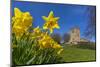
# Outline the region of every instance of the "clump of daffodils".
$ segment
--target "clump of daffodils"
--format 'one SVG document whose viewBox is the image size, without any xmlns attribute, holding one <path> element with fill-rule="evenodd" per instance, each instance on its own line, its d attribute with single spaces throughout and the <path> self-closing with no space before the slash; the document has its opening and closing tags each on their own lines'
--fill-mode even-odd
<svg viewBox="0 0 100 67">
<path fill-rule="evenodd" d="M 57 17 L 55 18 L 52 10 L 51 12 L 50 12 L 48 17 L 42 16 L 42 18 L 46 21 L 44 25 L 43 24 L 43 29 L 47 31 L 46 32 L 42 32 L 40 28 L 39 29 L 39 25 L 37 28 L 34 28 L 33 33 L 35 36 L 32 37 L 34 38 L 35 37 L 38 38 L 38 42 L 40 46 L 40 48 L 53 48 L 57 49 L 58 47 L 58 49 L 63 47 L 59 45 L 61 44 L 59 44 L 53 40 L 49 34 L 48 35 L 48 30 L 50 30 L 50 33 L 53 33 L 53 29 L 56 28 L 60 29 L 58 28 L 60 28 L 57 21 L 58 21 L 59 17 Z M 38 37 L 36 37 L 36 36 L 37 36 Z M 62 50 L 62 49 L 61 48 L 61 50 Z"/>
<path fill-rule="evenodd" d="M 14 42 L 12 42 L 13 50 L 15 46 L 16 47 L 16 51 L 14 52 L 17 52 L 13 54 L 17 55 L 15 54 L 18 53 L 20 48 L 21 51 L 23 49 L 24 51 L 26 48 L 26 51 L 30 51 L 29 54 L 31 54 L 33 56 L 37 55 L 37 53 L 34 52 L 36 52 L 37 50 L 36 51 L 34 50 L 32 52 L 32 49 L 35 49 L 37 48 L 35 47 L 34 48 L 34 43 L 35 45 L 36 46 L 38 46 L 38 50 L 44 50 L 43 49 L 46 51 L 45 49 L 50 49 L 48 48 L 53 49 L 57 50 L 56 51 L 56 54 L 59 55 L 63 50 L 62 46 L 55 41 L 54 42 L 53 38 L 49 35 L 52 34 L 54 29 L 56 28 L 58 29 L 60 28 L 58 24 L 58 21 L 59 17 L 54 17 L 54 15 L 53 11 L 50 12 L 48 17 L 42 16 L 42 17 L 45 21 L 44 26 L 43 24 L 43 28 L 40 28 L 39 26 L 35 28 L 32 28 L 33 17 L 31 16 L 29 12 L 23 12 L 19 9 L 18 8 L 14 8 L 14 16 L 12 18 L 12 32 L 15 36 L 14 38 L 16 39 L 11 40 Z M 27 47 L 24 49 L 23 46 L 25 47 L 24 43 L 25 44 L 29 47 Z M 28 64 L 30 62 L 30 58 L 29 60 Z M 18 41 L 16 38 L 19 38 Z M 28 46 L 29 44 L 31 47 Z M 34 63 L 35 65 L 35 60 Z M 27 33 L 27 37 L 26 35 Z M 17 51 L 18 48 L 18 52 Z M 33 53 L 34 53 L 35 53 L 34 55 Z M 19 61 L 18 63 L 20 63 Z M 22 47 L 19 47 L 20 46 Z M 42 57 L 42 54 L 41 55 Z M 42 61 L 41 62 L 42 64 Z"/>
<path fill-rule="evenodd" d="M 35 38 L 39 39 L 36 41 L 38 41 L 40 48 L 56 48 L 54 49 L 58 48 L 62 48 L 63 47 L 59 45 L 61 44 L 59 44 L 53 40 L 49 34 L 47 33 L 49 32 L 42 32 L 39 27 L 35 27 L 37 28 L 34 28 L 33 32 L 34 31 L 32 34 L 32 38 L 34 39 Z"/>
</svg>

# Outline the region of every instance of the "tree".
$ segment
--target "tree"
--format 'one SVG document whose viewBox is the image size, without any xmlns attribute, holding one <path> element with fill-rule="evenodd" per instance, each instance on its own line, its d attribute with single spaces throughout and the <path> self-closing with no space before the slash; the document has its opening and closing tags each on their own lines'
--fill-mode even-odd
<svg viewBox="0 0 100 67">
<path fill-rule="evenodd" d="M 66 32 L 63 36 L 64 43 L 69 42 L 70 38 L 70 35 L 67 33 Z"/>
<path fill-rule="evenodd" d="M 61 35 L 58 33 L 53 33 L 51 36 L 56 42 L 60 44 L 61 40 Z"/>
<path fill-rule="evenodd" d="M 85 33 L 85 36 L 89 38 L 95 37 L 96 33 L 96 7 L 90 7 L 87 9 L 88 17 L 88 21 Z"/>
</svg>

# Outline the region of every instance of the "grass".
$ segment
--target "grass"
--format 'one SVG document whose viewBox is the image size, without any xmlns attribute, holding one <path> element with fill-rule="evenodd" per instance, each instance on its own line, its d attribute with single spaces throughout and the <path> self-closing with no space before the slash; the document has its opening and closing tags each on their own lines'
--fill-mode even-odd
<svg viewBox="0 0 100 67">
<path fill-rule="evenodd" d="M 84 49 L 70 46 L 66 46 L 65 45 L 64 50 L 61 55 L 62 56 L 64 61 L 67 62 L 75 62 L 88 61 L 95 61 L 96 59 L 95 55 L 96 51 L 94 50 L 88 49 Z"/>
</svg>

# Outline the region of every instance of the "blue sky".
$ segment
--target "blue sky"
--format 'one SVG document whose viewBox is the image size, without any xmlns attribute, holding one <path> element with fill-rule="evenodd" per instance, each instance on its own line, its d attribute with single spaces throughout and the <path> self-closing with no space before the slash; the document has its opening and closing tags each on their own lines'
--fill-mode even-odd
<svg viewBox="0 0 100 67">
<path fill-rule="evenodd" d="M 60 29 L 54 29 L 54 33 L 60 33 L 62 35 L 65 33 L 70 31 L 70 29 L 76 26 L 78 26 L 80 28 L 81 36 L 82 37 L 84 37 L 84 35 L 83 35 L 86 30 L 87 23 L 89 18 L 88 15 L 87 9 L 90 8 L 94 7 L 92 6 L 79 5 L 63 4 L 56 4 L 40 3 L 28 2 L 14 1 L 16 2 L 12 2 L 12 10 L 16 7 L 20 9 L 21 11 L 26 12 L 26 11 L 31 12 L 29 13 L 33 16 L 34 20 L 33 23 L 34 27 L 35 27 L 39 26 L 42 27 L 45 21 L 42 19 L 42 16 L 48 16 L 49 12 L 52 10 L 54 13 L 55 17 L 60 17 L 59 21 L 58 22 L 58 23 L 60 27 Z M 95 41 L 95 37 L 90 40 Z"/>
</svg>

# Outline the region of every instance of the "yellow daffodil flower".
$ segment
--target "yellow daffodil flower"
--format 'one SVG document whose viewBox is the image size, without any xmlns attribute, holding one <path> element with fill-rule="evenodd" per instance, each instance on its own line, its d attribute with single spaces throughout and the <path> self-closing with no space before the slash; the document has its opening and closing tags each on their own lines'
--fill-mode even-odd
<svg viewBox="0 0 100 67">
<path fill-rule="evenodd" d="M 59 29 L 60 28 L 58 24 L 58 21 L 59 17 L 54 17 L 53 11 L 50 12 L 48 17 L 42 16 L 42 17 L 45 21 L 45 23 L 43 27 L 43 29 L 49 29 L 51 34 L 52 32 L 53 34 L 53 29 L 55 28 Z"/>
<path fill-rule="evenodd" d="M 53 46 L 53 48 L 56 48 L 54 49 L 58 48 L 62 48 L 59 44 L 55 43 Z"/>
<path fill-rule="evenodd" d="M 44 34 L 39 41 L 40 47 L 47 48 L 53 47 L 52 46 L 52 41 L 51 43 L 52 40 L 50 36 L 45 34 Z"/>
<path fill-rule="evenodd" d="M 38 27 L 34 28 L 32 34 L 32 38 L 34 39 L 35 38 L 36 39 L 42 36 L 42 32 L 40 28 L 39 29 L 39 25 Z"/>
<path fill-rule="evenodd" d="M 26 33 L 24 32 L 28 30 L 31 25 L 32 27 L 32 21 L 33 19 L 29 12 L 21 12 L 18 8 L 14 8 L 14 16 L 12 18 L 12 24 L 13 22 L 12 26 L 13 24 L 12 28 L 13 34 L 14 32 L 16 36 L 20 36 L 24 33 Z"/>
<path fill-rule="evenodd" d="M 33 29 L 34 33 L 40 33 L 41 31 L 39 27 L 39 26 Z"/>
</svg>

